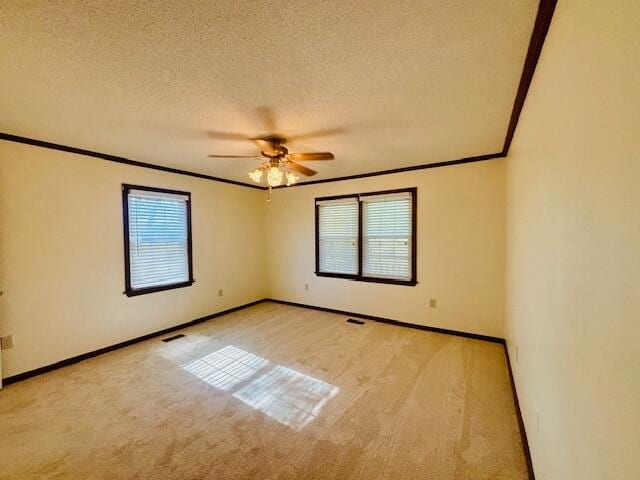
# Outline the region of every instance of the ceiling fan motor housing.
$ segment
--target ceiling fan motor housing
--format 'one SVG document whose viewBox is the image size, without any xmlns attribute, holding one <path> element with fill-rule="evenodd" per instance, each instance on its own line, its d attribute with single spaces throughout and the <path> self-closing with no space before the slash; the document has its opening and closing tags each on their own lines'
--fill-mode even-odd
<svg viewBox="0 0 640 480">
<path fill-rule="evenodd" d="M 288 149 L 282 145 L 287 141 L 284 137 L 277 136 L 272 136 L 264 137 L 261 139 L 269 143 L 269 148 L 261 151 L 262 155 L 263 155 L 269 158 L 275 158 L 282 157 L 288 154 Z"/>
</svg>

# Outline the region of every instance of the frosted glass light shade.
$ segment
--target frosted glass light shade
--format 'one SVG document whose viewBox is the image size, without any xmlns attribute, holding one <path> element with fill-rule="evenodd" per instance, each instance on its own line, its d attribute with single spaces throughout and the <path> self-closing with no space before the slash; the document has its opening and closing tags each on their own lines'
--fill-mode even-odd
<svg viewBox="0 0 640 480">
<path fill-rule="evenodd" d="M 251 179 L 252 180 L 256 183 L 260 183 L 262 176 L 263 171 L 259 169 L 255 169 L 248 174 Z"/>
<path fill-rule="evenodd" d="M 289 186 L 294 184 L 298 181 L 299 177 L 298 177 L 294 174 L 290 172 L 289 171 L 286 175 L 287 180 L 287 184 L 285 185 Z"/>
<path fill-rule="evenodd" d="M 268 185 L 272 187 L 279 186 L 282 182 L 283 174 L 282 170 L 278 167 L 271 167 L 267 174 L 267 181 Z"/>
</svg>

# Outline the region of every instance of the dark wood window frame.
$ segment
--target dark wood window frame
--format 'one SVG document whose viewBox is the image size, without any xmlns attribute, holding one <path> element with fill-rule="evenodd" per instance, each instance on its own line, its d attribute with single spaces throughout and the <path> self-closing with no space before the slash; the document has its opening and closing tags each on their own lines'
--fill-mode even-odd
<svg viewBox="0 0 640 480">
<path fill-rule="evenodd" d="M 411 286 L 417 286 L 417 187 L 410 188 L 342 195 L 332 196 L 318 197 L 314 199 L 315 213 L 315 275 L 321 277 L 325 277 L 347 279 L 356 281 Z M 389 194 L 395 193 L 411 193 L 412 203 L 412 217 L 411 222 L 412 226 L 411 249 L 411 280 L 402 280 L 374 277 L 369 277 L 362 275 L 362 263 L 363 259 L 362 246 L 362 202 L 359 197 Z M 358 200 L 358 271 L 357 275 L 325 272 L 320 272 L 319 243 L 319 207 L 318 202 L 330 200 L 346 199 L 347 198 L 354 198 Z"/>
<path fill-rule="evenodd" d="M 129 297 L 191 286 L 195 281 L 193 277 L 192 242 L 191 199 L 191 193 L 187 192 L 160 188 L 127 184 L 122 184 L 123 219 L 124 245 L 125 289 L 123 293 Z M 137 190 L 186 196 L 187 244 L 189 278 L 188 281 L 158 286 L 141 288 L 135 289 L 131 287 L 131 280 L 129 240 L 129 214 L 128 195 L 131 190 Z"/>
</svg>

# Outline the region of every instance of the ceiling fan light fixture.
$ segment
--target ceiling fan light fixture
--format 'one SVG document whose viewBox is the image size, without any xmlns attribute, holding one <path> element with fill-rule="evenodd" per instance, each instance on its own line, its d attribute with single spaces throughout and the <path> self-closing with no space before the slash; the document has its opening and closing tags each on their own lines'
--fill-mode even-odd
<svg viewBox="0 0 640 480">
<path fill-rule="evenodd" d="M 263 173 L 261 169 L 255 169 L 248 174 L 251 179 L 252 180 L 256 183 L 260 183 L 261 181 L 262 175 Z"/>
<path fill-rule="evenodd" d="M 296 183 L 299 179 L 299 177 L 294 174 L 295 173 L 289 172 L 286 175 L 287 181 L 286 185 L 289 186 L 290 186 Z"/>
<path fill-rule="evenodd" d="M 287 139 L 279 135 L 268 135 L 260 137 L 248 138 L 258 143 L 260 150 L 260 156 L 232 155 L 209 155 L 210 158 L 253 158 L 260 159 L 264 162 L 257 168 L 248 172 L 248 176 L 254 182 L 260 185 L 264 174 L 269 191 L 268 202 L 270 198 L 271 189 L 282 185 L 284 180 L 287 187 L 298 183 L 300 178 L 294 171 L 305 176 L 313 176 L 318 172 L 299 163 L 309 160 L 313 161 L 334 160 L 334 155 L 330 152 L 311 152 L 289 153 L 289 149 L 284 145 Z"/>
<path fill-rule="evenodd" d="M 282 183 L 283 175 L 282 171 L 279 167 L 273 166 L 269 168 L 267 175 L 267 182 L 270 187 L 274 187 L 278 186 Z"/>
</svg>

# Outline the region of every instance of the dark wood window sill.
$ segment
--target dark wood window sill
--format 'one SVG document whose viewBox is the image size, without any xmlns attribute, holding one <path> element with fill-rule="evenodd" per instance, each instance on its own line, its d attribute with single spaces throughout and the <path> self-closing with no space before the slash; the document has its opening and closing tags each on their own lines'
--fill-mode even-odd
<svg viewBox="0 0 640 480">
<path fill-rule="evenodd" d="M 334 273 L 324 272 L 315 272 L 316 276 L 323 277 L 345 279 L 354 281 L 376 283 L 396 285 L 411 286 L 415 286 L 419 283 L 415 279 L 409 280 L 403 280 L 383 278 L 369 277 L 354 275 Z"/>
<path fill-rule="evenodd" d="M 169 290 L 187 287 L 191 286 L 196 280 L 190 280 L 190 281 L 173 284 L 151 287 L 139 289 L 135 289 L 127 290 L 123 293 L 129 297 L 142 295 L 152 293 Z"/>
</svg>

